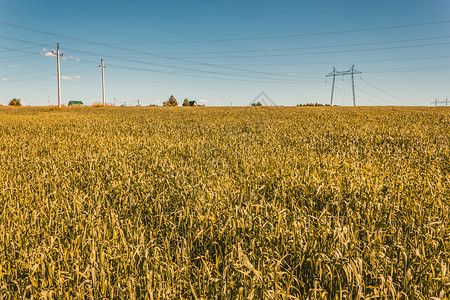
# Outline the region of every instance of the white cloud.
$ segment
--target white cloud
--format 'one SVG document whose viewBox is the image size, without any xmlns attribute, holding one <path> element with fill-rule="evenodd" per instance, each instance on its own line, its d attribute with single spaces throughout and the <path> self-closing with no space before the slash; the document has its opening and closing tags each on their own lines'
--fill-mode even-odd
<svg viewBox="0 0 450 300">
<path fill-rule="evenodd" d="M 208 103 L 213 103 L 211 101 L 202 99 L 203 100 L 199 100 L 199 102 Z"/>
<path fill-rule="evenodd" d="M 43 48 L 42 51 L 45 52 L 48 50 L 45 48 Z"/>
<path fill-rule="evenodd" d="M 10 65 L 11 68 L 18 68 L 20 66 L 18 65 Z"/>
<path fill-rule="evenodd" d="M 296 73 L 289 73 L 286 75 L 291 76 L 296 76 Z"/>
<path fill-rule="evenodd" d="M 172 73 L 170 72 L 174 72 L 170 69 L 168 69 L 167 72 Z"/>
<path fill-rule="evenodd" d="M 81 76 L 74 76 L 62 75 L 61 78 L 65 80 L 75 81 L 79 81 L 81 80 Z"/>
<path fill-rule="evenodd" d="M 47 52 L 43 54 L 43 55 L 47 57 L 51 57 L 55 56 L 51 51 L 49 52 Z"/>
<path fill-rule="evenodd" d="M 4 82 L 8 81 L 8 78 L 4 77 L 3 76 L 2 81 L 6 81 Z"/>
</svg>

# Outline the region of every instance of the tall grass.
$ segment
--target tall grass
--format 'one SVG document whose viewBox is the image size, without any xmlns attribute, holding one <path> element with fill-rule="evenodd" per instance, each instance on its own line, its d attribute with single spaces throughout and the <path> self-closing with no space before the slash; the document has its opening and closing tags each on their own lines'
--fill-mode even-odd
<svg viewBox="0 0 450 300">
<path fill-rule="evenodd" d="M 79 108 L 48 110 L 44 108 L 0 108 L 0 299 L 88 299 L 280 299 L 445 298 L 450 294 L 450 110 L 443 108 L 225 108 Z"/>
</svg>

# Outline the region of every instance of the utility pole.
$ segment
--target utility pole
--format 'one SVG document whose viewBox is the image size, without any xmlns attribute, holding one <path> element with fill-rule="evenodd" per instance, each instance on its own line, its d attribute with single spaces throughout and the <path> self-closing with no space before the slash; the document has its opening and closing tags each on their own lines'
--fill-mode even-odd
<svg viewBox="0 0 450 300">
<path fill-rule="evenodd" d="M 48 106 L 50 106 L 50 96 L 48 96 Z"/>
<path fill-rule="evenodd" d="M 354 69 L 354 65 L 352 65 L 352 67 L 347 71 L 342 71 L 338 72 L 333 66 L 333 71 L 330 73 L 326 75 L 326 77 L 330 77 L 333 76 L 333 80 L 331 96 L 330 106 L 332 106 L 334 92 L 335 84 L 335 77 L 339 75 L 345 76 L 346 75 L 351 75 L 352 81 L 353 102 L 353 105 L 356 106 L 356 101 L 354 83 L 354 74 L 361 74 L 361 72 L 357 71 Z"/>
<path fill-rule="evenodd" d="M 57 49 L 56 54 L 53 50 L 52 53 L 57 56 L 57 73 L 58 91 L 58 107 L 61 108 L 61 91 L 60 74 L 60 56 L 63 56 L 63 53 L 60 53 L 59 48 L 59 43 L 57 43 Z"/>
<path fill-rule="evenodd" d="M 352 70 L 351 74 L 352 84 L 353 102 L 353 106 L 356 106 L 355 95 L 354 80 L 354 64 L 351 69 Z"/>
<path fill-rule="evenodd" d="M 101 68 L 102 72 L 102 92 L 103 106 L 105 106 L 105 92 L 104 75 L 104 69 L 105 67 L 103 63 L 103 59 L 101 59 L 101 65 L 99 67 Z"/>
</svg>

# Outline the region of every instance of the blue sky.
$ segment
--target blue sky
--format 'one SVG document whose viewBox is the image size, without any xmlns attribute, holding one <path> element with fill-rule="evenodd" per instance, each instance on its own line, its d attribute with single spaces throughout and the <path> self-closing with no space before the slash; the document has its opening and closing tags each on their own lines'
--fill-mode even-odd
<svg viewBox="0 0 450 300">
<path fill-rule="evenodd" d="M 424 1 L 227 1 L 62 1 L 0 0 L 0 104 L 6 105 L 12 97 L 21 98 L 25 105 L 57 104 L 56 58 L 50 54 L 58 42 L 64 55 L 61 65 L 62 104 L 72 100 L 81 100 L 88 104 L 100 102 L 102 98 L 100 60 L 104 58 L 105 66 L 106 101 L 111 104 L 116 97 L 116 104 L 136 105 L 138 99 L 142 105 L 159 104 L 173 94 L 181 102 L 186 98 L 210 106 L 248 105 L 262 90 L 278 105 L 293 105 L 312 102 L 330 103 L 331 81 L 324 78 L 334 67 L 339 71 L 348 70 L 353 64 L 363 75 L 355 75 L 356 99 L 357 105 L 429 105 L 434 99 L 443 100 L 450 95 L 450 0 Z M 351 77 L 337 77 L 334 105 L 352 105 Z"/>
</svg>

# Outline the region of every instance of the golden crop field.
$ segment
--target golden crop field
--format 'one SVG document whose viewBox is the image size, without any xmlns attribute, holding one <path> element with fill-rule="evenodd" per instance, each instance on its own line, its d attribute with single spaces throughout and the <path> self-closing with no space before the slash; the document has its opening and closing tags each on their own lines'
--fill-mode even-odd
<svg viewBox="0 0 450 300">
<path fill-rule="evenodd" d="M 450 108 L 345 108 L 341 107 L 239 108 L 168 108 L 164 107 L 106 108 L 78 107 L 55 110 L 44 108 L 0 108 L 0 299 L 356 299 L 360 298 L 393 299 L 444 299 L 450 295 Z"/>
</svg>

